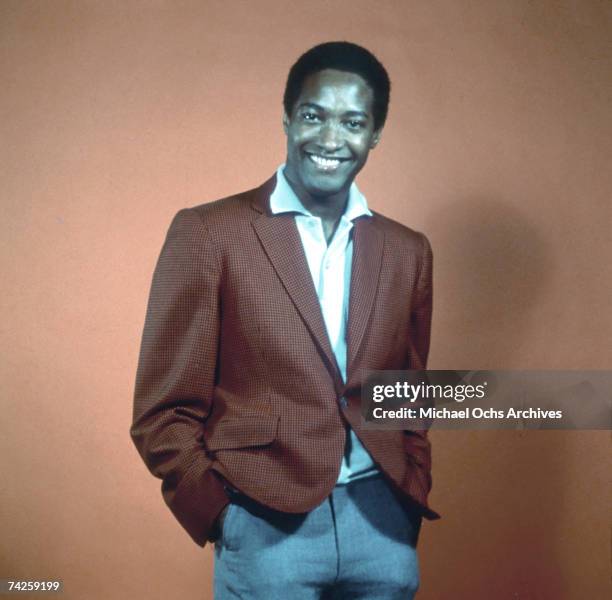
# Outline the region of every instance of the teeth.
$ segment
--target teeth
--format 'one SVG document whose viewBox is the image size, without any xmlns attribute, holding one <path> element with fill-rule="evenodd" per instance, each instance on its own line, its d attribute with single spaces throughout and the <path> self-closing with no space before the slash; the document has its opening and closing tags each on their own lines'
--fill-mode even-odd
<svg viewBox="0 0 612 600">
<path fill-rule="evenodd" d="M 312 161 L 316 163 L 316 164 L 325 168 L 335 168 L 340 165 L 340 160 L 336 159 L 328 159 L 315 155 L 309 155 Z"/>
</svg>

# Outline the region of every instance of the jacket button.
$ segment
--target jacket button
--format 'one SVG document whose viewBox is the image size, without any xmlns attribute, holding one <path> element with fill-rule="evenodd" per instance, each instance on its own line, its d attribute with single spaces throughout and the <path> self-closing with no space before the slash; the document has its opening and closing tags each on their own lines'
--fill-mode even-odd
<svg viewBox="0 0 612 600">
<path fill-rule="evenodd" d="M 340 405 L 342 408 L 346 408 L 348 404 L 348 403 L 345 397 L 343 395 L 339 400 Z"/>
</svg>

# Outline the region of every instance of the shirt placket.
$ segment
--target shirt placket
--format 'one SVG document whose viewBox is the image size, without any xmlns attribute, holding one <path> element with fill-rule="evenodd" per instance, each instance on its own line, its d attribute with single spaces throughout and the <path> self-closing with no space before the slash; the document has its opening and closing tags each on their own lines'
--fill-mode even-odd
<svg viewBox="0 0 612 600">
<path fill-rule="evenodd" d="M 348 241 L 347 224 L 343 219 L 339 224 L 330 245 L 326 246 L 321 265 L 321 302 L 331 343 L 334 349 L 339 366 L 343 372 L 346 360 L 346 343 L 344 338 L 346 329 L 344 303 L 345 305 L 346 288 L 345 275 L 344 271 L 346 246 Z M 342 372 L 343 380 L 346 374 Z"/>
</svg>

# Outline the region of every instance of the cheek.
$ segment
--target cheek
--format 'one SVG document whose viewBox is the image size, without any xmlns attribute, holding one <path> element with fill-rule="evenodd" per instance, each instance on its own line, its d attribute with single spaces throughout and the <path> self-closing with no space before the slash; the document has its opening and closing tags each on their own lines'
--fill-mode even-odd
<svg viewBox="0 0 612 600">
<path fill-rule="evenodd" d="M 302 127 L 296 124 L 290 131 L 290 135 L 292 142 L 294 146 L 299 146 L 317 139 L 319 133 L 319 129 L 312 125 Z"/>
<path fill-rule="evenodd" d="M 300 142 L 296 137 L 292 137 L 292 138 L 288 140 L 288 150 L 290 154 L 295 154 L 299 153 L 300 143 Z"/>
<path fill-rule="evenodd" d="M 295 156 L 299 153 L 299 142 L 294 136 L 288 139 L 288 153 Z"/>
<path fill-rule="evenodd" d="M 356 155 L 363 159 L 367 158 L 370 148 L 369 140 L 361 140 L 357 143 L 353 144 L 353 150 Z"/>
</svg>

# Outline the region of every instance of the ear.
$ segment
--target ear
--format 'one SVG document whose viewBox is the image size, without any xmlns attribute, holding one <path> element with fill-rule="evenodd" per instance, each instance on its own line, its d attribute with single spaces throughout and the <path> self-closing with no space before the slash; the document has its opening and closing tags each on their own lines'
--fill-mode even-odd
<svg viewBox="0 0 612 600">
<path fill-rule="evenodd" d="M 288 130 L 290 122 L 289 118 L 286 112 L 283 112 L 283 116 L 282 121 L 283 125 L 283 129 L 286 135 L 288 132 Z"/>
<path fill-rule="evenodd" d="M 380 128 L 380 129 L 374 132 L 370 145 L 370 149 L 374 149 L 376 147 L 380 140 L 382 133 L 382 128 Z"/>
</svg>

